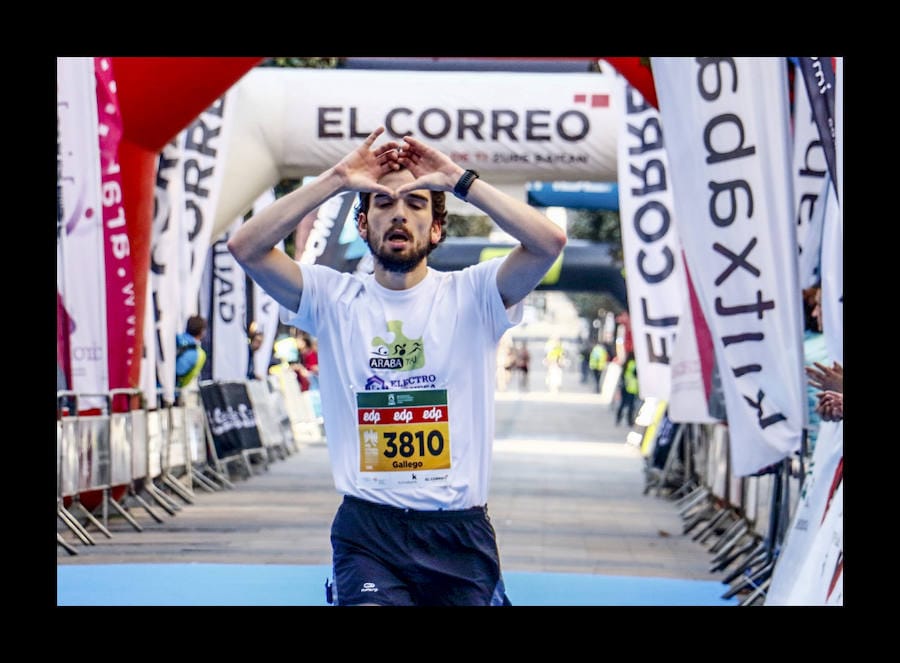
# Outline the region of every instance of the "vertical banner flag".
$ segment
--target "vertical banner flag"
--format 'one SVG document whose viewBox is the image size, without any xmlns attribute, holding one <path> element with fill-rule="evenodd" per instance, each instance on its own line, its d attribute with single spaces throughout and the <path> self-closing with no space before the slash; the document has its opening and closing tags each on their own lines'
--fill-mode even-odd
<svg viewBox="0 0 900 663">
<path fill-rule="evenodd" d="M 106 314 L 106 295 L 104 245 L 96 85 L 93 58 L 57 58 L 58 130 L 58 179 L 61 226 L 58 247 L 61 269 L 58 273 L 58 289 L 70 324 L 63 329 L 68 333 L 69 361 L 71 369 L 69 388 L 83 394 L 106 394 L 109 388 Z M 105 399 L 84 398 L 79 400 L 79 406 L 84 409 L 103 406 Z"/>
<path fill-rule="evenodd" d="M 223 174 L 230 114 L 226 112 L 231 108 L 234 93 L 230 91 L 218 99 L 195 120 L 182 134 L 182 161 L 184 206 L 182 214 L 182 297 L 181 312 L 184 320 L 198 312 L 198 299 L 201 282 L 212 237 L 212 227 Z"/>
<path fill-rule="evenodd" d="M 259 376 L 267 376 L 269 363 L 278 327 L 279 319 L 278 303 L 253 280 L 246 286 L 252 288 L 253 316 L 257 330 L 262 332 L 263 336 L 262 344 L 254 355 L 255 374 Z M 253 208 L 254 213 L 270 205 L 276 198 L 274 190 L 268 188 L 254 201 Z M 279 244 L 279 248 L 284 249 L 283 239 Z"/>
<path fill-rule="evenodd" d="M 813 115 L 824 150 L 827 167 L 836 191 L 839 184 L 835 150 L 835 73 L 831 58 L 811 57 L 797 58 L 802 78 L 804 81 Z"/>
<path fill-rule="evenodd" d="M 809 288 L 821 280 L 820 265 L 821 247 L 825 201 L 823 187 L 830 186 L 824 150 L 815 121 L 803 77 L 798 73 L 794 79 L 794 120 L 793 161 L 795 220 L 797 229 L 800 288 Z"/>
<path fill-rule="evenodd" d="M 791 522 L 773 570 L 771 583 L 766 595 L 766 605 L 812 605 L 843 604 L 842 584 L 843 518 L 843 427 L 842 422 L 822 422 L 811 461 L 808 465 Z"/>
<path fill-rule="evenodd" d="M 824 333 L 831 358 L 843 364 L 843 199 L 843 89 L 843 58 L 837 58 L 835 88 L 835 151 L 838 197 L 835 205 L 829 205 L 823 235 L 823 247 L 822 251 L 823 269 L 822 307 Z"/>
<path fill-rule="evenodd" d="M 618 144 L 619 207 L 630 320 L 638 371 L 640 396 L 669 400 L 671 389 L 671 357 L 684 301 L 685 279 L 680 241 L 676 229 L 667 155 L 658 111 L 644 100 L 640 92 L 619 75 L 615 78 L 619 88 L 613 97 L 621 107 Z"/>
<path fill-rule="evenodd" d="M 682 312 L 672 353 L 671 395 L 669 401 L 668 416 L 674 423 L 714 423 L 721 420 L 710 412 L 710 405 L 713 394 L 712 374 L 715 361 L 713 342 L 694 288 L 682 253 L 686 284 L 682 292 Z"/>
<path fill-rule="evenodd" d="M 843 124 L 843 82 L 844 70 L 843 57 L 836 58 L 835 105 L 835 147 L 838 199 L 841 206 L 843 201 L 843 135 L 844 131 Z M 842 226 L 842 214 L 841 216 L 841 228 Z"/>
<path fill-rule="evenodd" d="M 130 245 L 125 216 L 121 173 L 118 152 L 123 131 L 116 91 L 116 84 L 110 58 L 94 58 L 97 99 L 102 211 L 104 232 L 107 344 L 108 342 L 109 389 L 130 388 L 129 377 L 132 365 L 140 361 L 140 357 L 135 355 L 135 340 L 137 336 L 137 318 L 135 288 Z"/>
<path fill-rule="evenodd" d="M 833 186 L 827 186 L 825 200 L 821 259 L 822 281 L 822 302 L 821 306 L 823 331 L 829 356 L 832 360 L 843 363 L 843 239 L 841 219 L 841 207 Z"/>
<path fill-rule="evenodd" d="M 181 271 L 180 250 L 182 234 L 181 224 L 184 201 L 181 149 L 183 135 L 179 135 L 164 146 L 159 156 L 154 195 L 155 199 L 150 261 L 150 280 L 152 299 L 154 331 L 151 337 L 145 336 L 145 345 L 154 345 L 156 350 L 155 375 L 166 403 L 174 403 L 175 385 L 176 335 L 185 329 L 186 319 L 182 314 L 181 294 L 184 281 L 180 280 Z M 151 403 L 156 404 L 154 394 L 148 394 Z"/>
<path fill-rule="evenodd" d="M 797 274 L 797 248 L 793 209 L 787 72 L 784 58 L 653 58 L 654 76 L 672 172 L 675 212 L 691 278 L 713 339 L 725 399 L 731 444 L 731 459 L 735 476 L 747 476 L 799 450 L 806 406 L 802 343 L 801 292 Z"/>
<path fill-rule="evenodd" d="M 232 380 L 239 381 L 246 379 L 248 351 L 246 301 L 246 279 L 243 271 L 227 247 L 227 242 L 244 221 L 239 215 L 225 233 L 213 243 L 210 250 L 211 266 L 211 303 L 208 320 L 209 326 L 207 334 L 210 344 L 211 376 L 213 380 L 220 381 Z"/>
</svg>

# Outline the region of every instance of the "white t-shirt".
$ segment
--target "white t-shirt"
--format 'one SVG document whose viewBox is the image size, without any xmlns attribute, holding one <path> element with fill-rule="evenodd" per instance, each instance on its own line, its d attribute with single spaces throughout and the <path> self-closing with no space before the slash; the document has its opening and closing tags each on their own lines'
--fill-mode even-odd
<svg viewBox="0 0 900 663">
<path fill-rule="evenodd" d="M 301 264 L 304 286 L 299 308 L 295 313 L 281 308 L 281 322 L 298 327 L 317 337 L 322 410 L 334 481 L 338 492 L 389 505 L 422 510 L 462 509 L 487 503 L 494 429 L 494 387 L 497 345 L 504 332 L 522 320 L 523 304 L 505 309 L 495 281 L 502 258 L 495 258 L 458 271 L 443 272 L 429 268 L 425 279 L 410 289 L 395 292 L 378 284 L 372 275 L 345 274 L 326 266 Z"/>
</svg>

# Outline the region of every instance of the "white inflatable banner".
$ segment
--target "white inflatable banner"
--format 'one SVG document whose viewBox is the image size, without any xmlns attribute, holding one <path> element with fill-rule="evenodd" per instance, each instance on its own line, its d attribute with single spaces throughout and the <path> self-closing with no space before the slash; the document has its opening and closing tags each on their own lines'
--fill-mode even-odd
<svg viewBox="0 0 900 663">
<path fill-rule="evenodd" d="M 221 233 L 261 192 L 284 179 L 318 175 L 355 148 L 380 124 L 386 127 L 386 139 L 411 134 L 441 149 L 462 165 L 475 169 L 483 178 L 495 184 L 523 184 L 532 180 L 617 181 L 616 152 L 617 122 L 610 104 L 615 85 L 614 73 L 547 73 L 349 70 L 256 67 L 231 88 L 235 95 L 235 117 L 214 233 Z"/>
</svg>

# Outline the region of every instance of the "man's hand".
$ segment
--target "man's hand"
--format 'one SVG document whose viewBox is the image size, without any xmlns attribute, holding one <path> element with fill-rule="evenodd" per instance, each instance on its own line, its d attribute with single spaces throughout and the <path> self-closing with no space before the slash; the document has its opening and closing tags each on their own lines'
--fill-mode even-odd
<svg viewBox="0 0 900 663">
<path fill-rule="evenodd" d="M 841 364 L 834 362 L 832 367 L 828 367 L 818 362 L 814 362 L 813 366 L 805 368 L 805 372 L 809 378 L 808 383 L 815 388 L 825 391 L 831 391 L 843 393 L 843 369 Z"/>
<path fill-rule="evenodd" d="M 348 154 L 333 167 L 335 174 L 339 176 L 343 189 L 347 191 L 372 192 L 394 196 L 394 191 L 378 183 L 379 179 L 386 174 L 399 169 L 398 157 L 399 143 L 395 141 L 389 141 L 372 150 L 372 146 L 376 140 L 384 131 L 384 127 L 380 126 L 374 130 L 358 148 Z"/>
<path fill-rule="evenodd" d="M 404 140 L 405 145 L 401 146 L 398 155 L 399 163 L 408 169 L 415 178 L 413 182 L 401 186 L 396 192 L 397 196 L 402 196 L 411 191 L 419 189 L 425 189 L 441 191 L 452 191 L 464 169 L 451 160 L 448 156 L 438 150 L 427 145 L 412 136 L 406 136 Z"/>
<path fill-rule="evenodd" d="M 824 421 L 834 422 L 843 420 L 843 394 L 835 391 L 824 391 L 817 394 L 818 402 L 816 411 Z"/>
</svg>

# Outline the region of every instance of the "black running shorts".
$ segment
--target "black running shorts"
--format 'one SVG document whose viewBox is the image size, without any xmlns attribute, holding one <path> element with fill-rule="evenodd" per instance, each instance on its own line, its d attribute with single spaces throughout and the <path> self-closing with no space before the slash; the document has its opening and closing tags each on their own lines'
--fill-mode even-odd
<svg viewBox="0 0 900 663">
<path fill-rule="evenodd" d="M 346 495 L 332 523 L 331 538 L 333 552 L 334 602 L 342 606 L 369 604 L 392 606 L 474 606 L 509 605 L 502 579 L 495 533 L 484 506 L 461 510 L 418 511 L 377 504 Z"/>
</svg>

